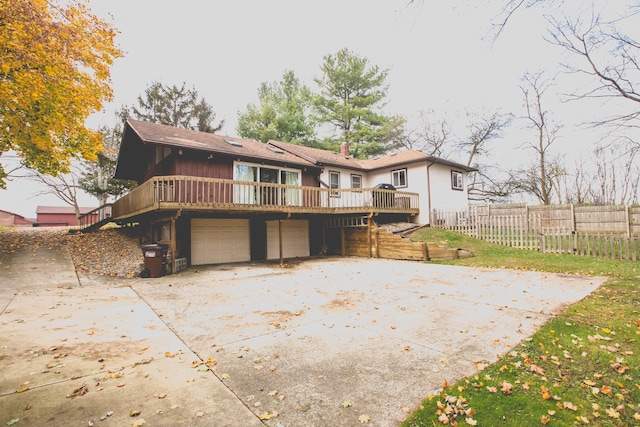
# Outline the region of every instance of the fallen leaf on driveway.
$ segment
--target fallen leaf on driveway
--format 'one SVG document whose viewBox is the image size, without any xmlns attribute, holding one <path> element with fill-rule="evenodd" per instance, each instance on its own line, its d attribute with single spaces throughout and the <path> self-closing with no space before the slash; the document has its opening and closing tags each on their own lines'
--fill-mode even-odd
<svg viewBox="0 0 640 427">
<path fill-rule="evenodd" d="M 370 416 L 366 415 L 361 415 L 358 419 L 358 421 L 362 424 L 368 423 L 371 419 Z"/>
<path fill-rule="evenodd" d="M 153 357 L 149 357 L 151 358 L 147 358 L 134 363 L 134 366 L 142 365 L 144 364 L 148 364 L 152 362 L 153 361 Z"/>
<path fill-rule="evenodd" d="M 67 395 L 67 398 L 73 398 L 79 396 L 81 396 L 89 392 L 89 390 L 87 384 L 84 384 L 80 387 L 75 389 L 71 394 Z"/>
<path fill-rule="evenodd" d="M 259 419 L 262 420 L 268 420 L 272 418 L 274 418 L 278 416 L 278 413 L 274 411 L 275 412 L 265 412 L 259 416 Z"/>
</svg>

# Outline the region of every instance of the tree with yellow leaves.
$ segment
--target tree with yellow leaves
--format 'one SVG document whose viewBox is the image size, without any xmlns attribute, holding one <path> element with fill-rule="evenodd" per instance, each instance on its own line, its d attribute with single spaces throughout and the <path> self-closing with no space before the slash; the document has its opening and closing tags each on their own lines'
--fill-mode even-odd
<svg viewBox="0 0 640 427">
<path fill-rule="evenodd" d="M 9 151 L 16 152 L 24 166 L 40 173 L 53 175 L 68 172 L 73 158 L 95 159 L 101 148 L 101 134 L 84 126 L 86 118 L 101 109 L 103 102 L 111 100 L 110 67 L 122 53 L 114 43 L 116 31 L 109 23 L 93 15 L 84 0 L 0 0 L 0 156 Z M 4 188 L 8 173 L 0 166 L 0 188 Z"/>
</svg>

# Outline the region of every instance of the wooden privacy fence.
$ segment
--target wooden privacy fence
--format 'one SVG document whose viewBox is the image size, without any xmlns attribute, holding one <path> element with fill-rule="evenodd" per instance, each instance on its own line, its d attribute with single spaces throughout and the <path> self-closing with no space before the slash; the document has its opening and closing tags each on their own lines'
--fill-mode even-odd
<svg viewBox="0 0 640 427">
<path fill-rule="evenodd" d="M 640 207 L 614 206 L 586 206 L 572 205 L 550 206 L 528 206 L 524 204 L 516 205 L 487 205 L 471 206 L 467 209 L 458 211 L 447 211 L 433 210 L 430 215 L 430 226 L 455 231 L 494 243 L 522 249 L 559 253 L 571 253 L 579 255 L 631 260 L 635 261 L 640 260 Z"/>
</svg>

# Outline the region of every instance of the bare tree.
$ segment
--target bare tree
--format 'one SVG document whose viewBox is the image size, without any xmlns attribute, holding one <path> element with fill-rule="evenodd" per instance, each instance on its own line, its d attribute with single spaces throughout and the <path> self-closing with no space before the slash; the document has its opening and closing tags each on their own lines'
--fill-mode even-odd
<svg viewBox="0 0 640 427">
<path fill-rule="evenodd" d="M 542 99 L 551 86 L 550 81 L 546 79 L 543 72 L 532 74 L 526 73 L 523 78 L 523 84 L 521 88 L 525 103 L 526 114 L 524 118 L 527 122 L 527 127 L 535 131 L 536 139 L 532 142 L 524 145 L 536 153 L 537 163 L 510 175 L 514 188 L 523 192 L 533 195 L 538 198 L 540 202 L 546 205 L 551 204 L 553 192 L 558 192 L 556 177 L 562 174 L 564 170 L 559 159 L 552 159 L 549 147 L 557 140 L 557 136 L 560 126 L 552 122 L 548 111 L 544 109 Z"/>
<path fill-rule="evenodd" d="M 503 136 L 503 132 L 511 123 L 513 116 L 496 112 L 490 113 L 466 113 L 467 124 L 465 136 L 459 137 L 454 132 L 452 123 L 445 117 L 437 117 L 434 110 L 420 111 L 421 122 L 418 128 L 408 133 L 402 144 L 407 148 L 419 150 L 427 154 L 443 158 L 456 157 L 452 160 L 464 162 L 468 166 L 478 170 L 468 174 L 467 187 L 470 199 L 477 201 L 496 201 L 507 197 L 509 193 L 508 181 L 498 178 L 502 172 L 494 165 L 483 163 L 483 159 L 489 153 L 491 143 Z"/>
<path fill-rule="evenodd" d="M 640 1 L 634 0 L 624 3 L 601 4 L 594 2 L 581 5 L 582 13 L 570 8 L 576 6 L 562 0 L 507 0 L 496 24 L 496 38 L 500 35 L 509 20 L 517 11 L 536 7 L 543 10 L 549 25 L 546 40 L 566 50 L 568 61 L 564 65 L 568 72 L 591 78 L 592 84 L 573 89 L 568 89 L 569 98 L 576 100 L 590 98 L 609 99 L 613 98 L 626 101 L 627 107 L 621 107 L 622 111 L 596 119 L 591 125 L 609 128 L 608 138 L 615 142 L 622 142 L 629 150 L 628 155 L 632 157 L 640 150 L 640 70 L 640 42 L 629 34 L 637 29 L 637 18 L 640 13 Z"/>
<path fill-rule="evenodd" d="M 594 181 L 586 166 L 583 157 L 575 163 L 573 172 L 564 174 L 562 178 L 562 186 L 564 189 L 564 203 L 568 204 L 573 203 L 577 204 L 592 203 L 590 196 L 590 191 Z"/>
<path fill-rule="evenodd" d="M 42 174 L 34 171 L 29 171 L 26 177 L 39 183 L 44 184 L 45 188 L 35 195 L 52 194 L 66 204 L 73 207 L 78 221 L 80 220 L 81 213 L 78 201 L 78 191 L 80 188 L 79 181 L 82 171 L 76 164 L 72 163 L 70 167 L 70 172 L 66 174 L 60 174 L 56 176 Z"/>
<path fill-rule="evenodd" d="M 565 65 L 570 72 L 586 75 L 592 77 L 593 84 L 580 92 L 575 92 L 570 95 L 572 99 L 595 98 L 619 98 L 630 102 L 631 110 L 599 119 L 592 124 L 599 126 L 607 126 L 613 131 L 623 131 L 624 139 L 629 140 L 629 129 L 640 130 L 640 42 L 621 32 L 618 27 L 632 16 L 637 16 L 640 11 L 640 2 L 636 10 L 615 19 L 607 21 L 600 15 L 592 14 L 587 20 L 580 17 L 572 19 L 565 17 L 559 19 L 552 17 L 548 18 L 551 27 L 548 40 L 582 59 L 578 65 Z M 640 149 L 640 141 L 636 139 L 631 147 L 634 153 Z"/>
<path fill-rule="evenodd" d="M 627 150 L 614 147 L 598 147 L 594 152 L 596 159 L 595 163 L 596 167 L 593 180 L 593 184 L 590 190 L 590 197 L 592 202 L 598 204 L 638 204 L 638 192 L 640 185 L 640 166 L 636 160 L 635 156 L 627 156 Z"/>
<path fill-rule="evenodd" d="M 419 150 L 427 154 L 439 157 L 447 157 L 445 149 L 453 143 L 452 138 L 452 128 L 446 118 L 435 118 L 434 109 L 427 111 L 420 111 L 420 124 L 418 128 L 409 132 L 402 144 L 407 148 Z"/>
<path fill-rule="evenodd" d="M 505 129 L 511 124 L 512 118 L 511 114 L 502 114 L 497 112 L 486 114 L 480 114 L 467 112 L 467 122 L 468 136 L 458 141 L 457 150 L 467 154 L 467 166 L 472 167 L 478 170 L 468 173 L 468 180 L 467 189 L 470 200 L 479 201 L 496 201 L 509 195 L 510 188 L 507 182 L 497 178 L 499 170 L 495 167 L 482 163 L 481 159 L 489 154 L 491 142 L 502 137 Z"/>
</svg>

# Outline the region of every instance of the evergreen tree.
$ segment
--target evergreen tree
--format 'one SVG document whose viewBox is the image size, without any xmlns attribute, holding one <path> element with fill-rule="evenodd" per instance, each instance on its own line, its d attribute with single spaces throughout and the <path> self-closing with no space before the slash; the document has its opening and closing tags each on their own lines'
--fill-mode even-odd
<svg viewBox="0 0 640 427">
<path fill-rule="evenodd" d="M 204 98 L 200 98 L 195 88 L 187 89 L 184 82 L 181 87 L 173 86 L 169 87 L 154 81 L 145 91 L 144 96 L 138 96 L 138 106 L 131 107 L 130 115 L 137 119 L 205 132 L 214 133 L 222 129 L 224 121 L 220 122 L 217 126 L 213 124 L 216 115 L 212 106 L 208 104 Z"/>
<path fill-rule="evenodd" d="M 315 125 L 310 115 L 312 98 L 310 90 L 299 82 L 293 71 L 289 70 L 284 73 L 282 81 L 270 83 L 263 82 L 258 90 L 259 105 L 249 104 L 245 113 L 239 114 L 237 130 L 240 136 L 265 142 L 271 139 L 305 145 L 309 145 L 315 138 Z"/>
<path fill-rule="evenodd" d="M 318 122 L 328 124 L 338 131 L 339 135 L 327 139 L 327 143 L 337 147 L 343 142 L 349 143 L 351 155 L 358 158 L 365 158 L 383 154 L 397 146 L 397 141 L 389 136 L 402 134 L 403 121 L 395 117 L 387 117 L 379 111 L 384 106 L 388 88 L 385 82 L 389 70 L 381 70 L 378 66 L 370 65 L 367 58 L 360 57 L 345 48 L 334 55 L 326 55 L 321 68 L 323 75 L 315 80 L 321 92 L 313 98 Z"/>
</svg>

